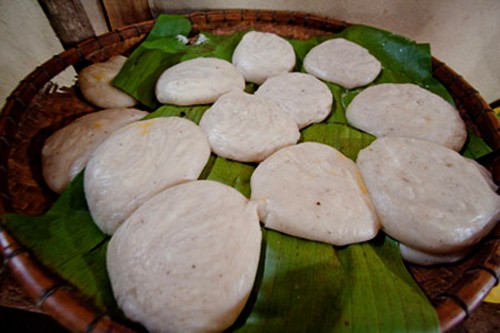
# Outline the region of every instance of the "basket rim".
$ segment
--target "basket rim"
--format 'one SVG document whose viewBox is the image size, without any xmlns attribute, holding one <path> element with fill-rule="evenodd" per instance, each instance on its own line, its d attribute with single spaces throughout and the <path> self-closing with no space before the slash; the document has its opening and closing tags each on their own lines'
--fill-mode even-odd
<svg viewBox="0 0 500 333">
<path fill-rule="evenodd" d="M 63 284 L 42 265 L 4 229 L 0 225 L 0 252 L 5 259 L 5 263 L 40 308 L 60 322 L 64 326 L 75 331 L 110 331 L 127 332 L 133 330 L 114 322 L 106 314 L 97 313 L 69 286 Z M 5 131 L 9 127 L 16 130 L 19 125 L 18 119 L 28 107 L 31 101 L 46 85 L 55 76 L 68 67 L 86 60 L 89 55 L 112 43 L 120 43 L 132 38 L 144 38 L 153 26 L 154 19 L 123 27 L 99 36 L 94 36 L 61 53 L 56 55 L 38 67 L 24 78 L 7 99 L 0 114 L 0 202 L 0 214 L 11 211 L 9 194 L 3 191 L 9 170 L 3 162 L 6 157 L 1 153 L 9 149 L 10 143 Z M 440 300 L 435 306 L 443 332 L 449 330 L 468 316 L 471 311 L 476 308 L 487 293 L 499 280 L 500 268 L 500 225 L 499 223 L 485 244 L 484 251 L 497 256 L 496 260 L 489 258 L 491 265 L 480 265 L 466 272 L 469 281 L 474 281 L 473 290 L 463 281 L 453 286 L 452 290 L 437 296 Z M 220 10 L 192 11 L 183 14 L 197 27 L 204 24 L 251 22 L 263 22 L 277 24 L 298 24 L 327 31 L 349 27 L 351 23 L 327 17 L 301 12 L 269 10 L 234 9 L 222 9 Z M 483 139 L 494 149 L 500 149 L 500 128 L 499 121 L 490 107 L 477 91 L 462 77 L 440 60 L 432 57 L 433 74 L 452 94 L 457 104 L 470 103 L 476 106 L 477 112 L 471 116 L 473 122 L 486 127 L 488 135 Z"/>
</svg>

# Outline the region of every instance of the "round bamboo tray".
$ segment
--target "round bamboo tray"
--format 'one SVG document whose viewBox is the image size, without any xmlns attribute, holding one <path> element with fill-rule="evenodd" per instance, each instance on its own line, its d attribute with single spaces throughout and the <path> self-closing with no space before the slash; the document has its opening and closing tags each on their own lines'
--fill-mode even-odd
<svg viewBox="0 0 500 333">
<path fill-rule="evenodd" d="M 77 70 L 97 61 L 102 61 L 114 55 L 128 53 L 144 39 L 154 22 L 149 21 L 129 26 L 85 41 L 52 58 L 37 68 L 22 81 L 8 99 L 0 115 L 0 214 L 12 212 L 34 215 L 41 214 L 49 208 L 56 196 L 48 190 L 41 177 L 40 154 L 43 141 L 51 133 L 77 117 L 97 110 L 82 99 L 75 87 L 56 92 L 50 81 L 65 68 L 72 66 Z M 408 265 L 409 270 L 435 307 L 439 317 L 442 331 L 448 330 L 464 319 L 481 301 L 498 281 L 500 272 L 500 224 L 482 241 L 473 254 L 457 264 L 428 268 Z M 130 332 L 135 330 L 116 322 L 106 314 L 95 311 L 78 292 L 40 264 L 36 259 L 36 253 L 30 253 L 0 226 L 0 248 L 4 261 L 40 309 L 55 318 L 58 322 L 72 331 L 83 332 Z M 316 35 L 339 32 L 349 26 L 347 22 L 302 13 L 260 10 L 218 10 L 185 14 L 193 23 L 193 31 L 208 31 L 221 34 L 245 30 L 253 27 L 260 30 L 272 31 L 287 37 L 306 38 Z M 433 74 L 448 89 L 468 127 L 484 139 L 491 148 L 497 151 L 487 162 L 497 184 L 500 179 L 500 125 L 492 110 L 475 89 L 445 64 L 433 58 Z M 53 104 L 53 96 L 57 97 L 57 103 Z"/>
</svg>

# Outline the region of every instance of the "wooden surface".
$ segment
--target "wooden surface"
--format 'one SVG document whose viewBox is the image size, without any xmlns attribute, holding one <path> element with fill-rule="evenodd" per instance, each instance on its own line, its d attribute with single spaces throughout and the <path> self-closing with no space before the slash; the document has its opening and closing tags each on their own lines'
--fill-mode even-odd
<svg viewBox="0 0 500 333">
<path fill-rule="evenodd" d="M 65 49 L 72 47 L 81 41 L 95 35 L 93 28 L 89 19 L 80 0 L 38 0 L 41 6 L 53 28 Z"/>
<path fill-rule="evenodd" d="M 103 7 L 110 31 L 123 26 L 145 21 L 150 20 L 152 17 L 149 7 L 148 0 L 102 0 Z"/>
</svg>

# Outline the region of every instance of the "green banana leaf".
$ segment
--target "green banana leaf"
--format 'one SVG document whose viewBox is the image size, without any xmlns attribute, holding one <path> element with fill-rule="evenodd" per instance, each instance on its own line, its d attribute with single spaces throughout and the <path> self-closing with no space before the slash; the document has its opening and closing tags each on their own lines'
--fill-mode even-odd
<svg viewBox="0 0 500 333">
<path fill-rule="evenodd" d="M 395 242 L 382 234 L 370 242 L 337 247 L 292 237 L 262 228 L 263 240 L 261 258 L 255 284 L 248 302 L 240 317 L 228 331 L 255 332 L 400 332 L 404 331 L 439 332 L 439 322 L 434 309 L 406 269 Z M 6 214 L 1 217 L 2 224 L 44 264 L 76 287 L 99 309 L 113 314 L 118 320 L 125 321 L 114 301 L 106 271 L 105 252 L 109 238 L 100 232 L 94 224 L 86 206 L 83 190 L 83 176 L 79 175 L 45 215 L 31 218 L 20 214 Z M 114 82 L 116 86 L 127 92 L 153 111 L 147 118 L 171 116 L 184 117 L 198 123 L 209 105 L 182 107 L 171 105 L 160 106 L 154 95 L 154 83 L 163 70 L 181 61 L 201 56 L 212 56 L 229 60 L 243 33 L 221 36 L 204 33 L 208 40 L 198 45 L 185 45 L 177 36 L 188 36 L 191 28 L 190 22 L 181 16 L 160 15 L 145 41 L 134 51 Z M 383 70 L 376 82 L 413 82 L 439 94 L 452 103 L 449 93 L 432 77 L 430 47 L 384 31 L 364 26 L 353 26 L 339 34 L 310 39 L 306 41 L 290 40 L 297 55 L 296 70 L 300 71 L 305 54 L 314 46 L 328 38 L 343 37 L 365 46 L 382 62 Z M 345 119 L 345 108 L 360 89 L 350 90 L 328 83 L 336 101 L 331 115 L 325 122 L 307 127 L 302 132 L 301 140 L 322 142 L 338 149 L 350 158 L 355 159 L 359 151 L 373 141 L 374 137 L 349 126 Z M 235 188 L 248 197 L 251 193 L 250 177 L 257 164 L 236 162 L 212 155 L 200 178 L 216 180 Z M 472 137 L 463 153 L 478 157 L 490 151 L 479 138 Z M 249 83 L 246 90 L 252 93 L 257 87 Z"/>
<path fill-rule="evenodd" d="M 113 80 L 113 84 L 135 98 L 141 103 L 153 110 L 161 106 L 155 96 L 155 83 L 164 70 L 177 63 L 199 57 L 216 57 L 230 61 L 234 49 L 241 38 L 242 33 L 225 36 L 219 36 L 208 33 L 203 33 L 207 38 L 206 42 L 187 46 L 179 36 L 187 38 L 191 28 L 191 22 L 182 16 L 170 15 L 160 15 L 147 38 L 130 56 L 120 72 Z"/>
<path fill-rule="evenodd" d="M 43 215 L 35 217 L 19 214 L 5 214 L 1 216 L 2 223 L 20 243 L 29 248 L 32 253 L 50 270 L 59 274 L 67 281 L 78 288 L 97 308 L 103 311 L 107 309 L 115 315 L 118 310 L 111 291 L 105 263 L 105 255 L 106 247 L 109 237 L 103 234 L 94 223 L 88 210 L 83 189 L 83 173 L 80 173 L 60 196 L 52 208 Z"/>
</svg>

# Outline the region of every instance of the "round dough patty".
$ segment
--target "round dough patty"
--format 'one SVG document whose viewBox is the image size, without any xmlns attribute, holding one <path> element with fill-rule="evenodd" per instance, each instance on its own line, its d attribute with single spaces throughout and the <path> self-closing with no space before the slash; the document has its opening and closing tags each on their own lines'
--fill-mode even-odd
<svg viewBox="0 0 500 333">
<path fill-rule="evenodd" d="M 269 157 L 258 166 L 251 177 L 252 200 L 259 202 L 259 214 L 266 227 L 295 236 L 337 245 L 343 245 L 365 241 L 375 237 L 379 229 L 379 223 L 373 206 L 354 162 L 332 147 L 319 143 L 307 142 L 281 149 Z"/>
<path fill-rule="evenodd" d="M 416 250 L 431 254 L 447 254 L 461 251 L 474 245 L 492 229 L 500 215 L 500 197 L 492 189 L 489 183 L 476 165 L 453 150 L 430 142 L 409 138 L 385 137 L 378 139 L 359 153 L 357 163 L 365 182 L 381 221 L 382 229 L 390 236 Z"/>
<path fill-rule="evenodd" d="M 256 91 L 255 95 L 265 97 L 274 101 L 289 115 L 297 122 L 299 128 L 303 128 L 313 123 L 321 122 L 329 115 L 332 109 L 333 97 L 329 88 L 322 82 L 315 77 L 306 73 L 292 72 L 278 75 L 267 80 Z"/>
<path fill-rule="evenodd" d="M 202 171 L 210 155 L 210 149 L 205 135 L 196 124 L 186 119 L 175 117 L 167 117 L 141 121 L 126 126 L 116 131 L 103 142 L 93 153 L 87 164 L 84 176 L 84 188 L 88 206 L 95 223 L 104 233 L 112 234 L 130 214 L 149 198 L 167 187 L 198 178 Z"/>
<path fill-rule="evenodd" d="M 341 38 L 336 38 L 324 42 L 312 48 L 306 55 L 304 59 L 304 67 L 305 71 L 317 77 L 326 81 L 335 83 L 345 88 L 350 89 L 363 86 L 375 80 L 381 71 L 381 64 L 368 50 L 357 44 Z"/>
<path fill-rule="evenodd" d="M 347 108 L 346 115 L 348 122 L 355 127 L 378 137 L 385 136 L 398 136 L 415 138 L 434 142 L 458 151 L 462 148 L 467 136 L 465 125 L 458 112 L 452 105 L 439 96 L 414 84 L 380 84 L 369 87 L 356 96 Z"/>
<path fill-rule="evenodd" d="M 44 143 L 42 150 L 42 168 L 44 180 L 51 190 L 55 192 L 60 193 L 64 190 L 72 179 L 83 170 L 92 152 L 114 131 L 122 127 L 131 122 L 139 120 L 148 114 L 147 112 L 129 108 L 121 108 L 117 109 L 108 109 L 85 115 L 75 120 L 68 125 L 53 133 Z"/>
<path fill-rule="evenodd" d="M 120 71 L 127 59 L 125 56 L 119 55 L 110 58 L 108 61 L 96 63 L 88 66 L 81 71 L 78 76 L 78 80 L 81 91 L 86 100 L 95 105 L 102 108 L 120 108 L 131 107 L 137 104 L 137 102 L 133 97 L 113 86 L 112 81 Z"/>
<path fill-rule="evenodd" d="M 282 147 L 296 143 L 300 137 L 298 126 L 292 118 L 285 114 L 283 110 L 275 103 L 265 98 L 238 91 L 234 91 L 221 96 L 212 107 L 205 112 L 199 124 L 207 135 L 213 152 L 222 157 L 243 162 L 260 162 L 272 153 Z"/>
<path fill-rule="evenodd" d="M 255 279 L 261 248 L 261 233 L 256 206 L 233 188 L 213 181 L 194 181 L 172 187 L 158 194 L 139 208 L 112 237 L 107 250 L 107 266 L 113 291 L 118 304 L 128 317 L 143 324 L 150 332 L 221 332 L 234 322 L 246 303 Z"/>
<path fill-rule="evenodd" d="M 235 49 L 232 58 L 232 62 L 243 75 L 246 81 L 261 84 L 268 78 L 282 73 L 292 71 L 295 64 L 295 52 L 291 44 L 285 39 L 273 33 L 265 32 L 250 31 L 245 34 Z"/>
<path fill-rule="evenodd" d="M 156 84 L 156 96 L 160 103 L 168 104 L 183 105 L 208 104 L 213 102 L 221 95 L 232 90 L 243 90 L 245 87 L 245 82 L 241 73 L 229 62 L 221 59 L 208 57 L 201 57 L 179 63 L 169 68 L 162 73 Z"/>
<path fill-rule="evenodd" d="M 401 255 L 404 260 L 411 263 L 419 265 L 427 266 L 445 264 L 454 263 L 462 259 L 466 256 L 472 251 L 473 247 L 465 249 L 455 253 L 443 254 L 431 254 L 419 251 L 409 247 L 402 243 L 400 243 L 399 246 Z"/>
</svg>

